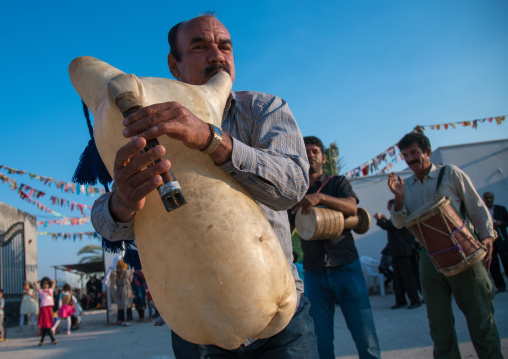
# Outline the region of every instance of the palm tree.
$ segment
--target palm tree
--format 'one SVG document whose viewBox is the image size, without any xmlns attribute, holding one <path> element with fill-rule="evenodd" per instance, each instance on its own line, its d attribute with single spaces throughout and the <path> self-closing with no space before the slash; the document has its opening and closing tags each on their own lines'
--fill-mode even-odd
<svg viewBox="0 0 508 359">
<path fill-rule="evenodd" d="M 77 252 L 77 255 L 87 255 L 81 258 L 80 257 L 79 263 L 85 263 L 102 261 L 103 259 L 103 254 L 102 247 L 98 245 L 86 245 Z"/>
<path fill-rule="evenodd" d="M 323 172 L 328 175 L 334 176 L 335 175 L 339 175 L 344 166 L 344 159 L 339 156 L 339 148 L 336 142 L 331 142 L 329 147 L 324 149 L 325 154 L 328 161 L 323 165 Z"/>
</svg>

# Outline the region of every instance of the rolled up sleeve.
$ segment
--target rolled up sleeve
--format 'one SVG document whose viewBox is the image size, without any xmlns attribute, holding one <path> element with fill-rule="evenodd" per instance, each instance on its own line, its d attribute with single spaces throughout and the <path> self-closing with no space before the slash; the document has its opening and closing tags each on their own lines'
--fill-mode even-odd
<svg viewBox="0 0 508 359">
<path fill-rule="evenodd" d="M 118 241 L 122 240 L 126 241 L 130 241 L 134 240 L 134 218 L 128 222 L 116 222 L 112 217 L 109 208 L 109 202 L 112 192 L 108 192 L 99 197 L 93 204 L 91 214 L 91 221 L 94 228 L 98 234 L 110 241 Z"/>
</svg>

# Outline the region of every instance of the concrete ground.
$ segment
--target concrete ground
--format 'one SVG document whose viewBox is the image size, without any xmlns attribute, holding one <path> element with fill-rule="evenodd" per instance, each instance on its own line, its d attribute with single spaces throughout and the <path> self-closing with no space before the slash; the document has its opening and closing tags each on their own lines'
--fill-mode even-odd
<svg viewBox="0 0 508 359">
<path fill-rule="evenodd" d="M 80 329 L 67 336 L 65 332 L 64 322 L 59 325 L 64 334 L 57 334 L 58 345 L 51 345 L 47 337 L 43 347 L 37 346 L 40 338 L 35 335 L 35 331 L 25 327 L 22 333 L 17 333 L 15 328 L 9 328 L 5 342 L 0 343 L 0 359 L 67 358 L 77 359 L 116 358 L 128 359 L 133 358 L 169 359 L 174 358 L 171 347 L 170 332 L 169 327 L 155 327 L 150 323 L 132 322 L 130 327 L 107 325 L 105 311 L 87 311 Z M 390 306 L 394 304 L 394 294 L 388 294 L 383 297 L 376 295 L 370 296 L 383 358 L 387 359 L 420 358 L 432 358 L 432 344 L 428 331 L 425 306 L 412 310 L 405 309 L 390 310 Z M 335 350 L 337 358 L 346 359 L 357 358 L 356 350 L 339 309 L 335 318 Z M 500 333 L 504 356 L 508 359 L 508 292 L 497 295 L 494 301 L 495 319 Z M 463 358 L 477 358 L 470 340 L 465 319 L 461 312 L 454 306 L 457 333 Z M 133 316 L 137 318 L 135 311 Z"/>
</svg>

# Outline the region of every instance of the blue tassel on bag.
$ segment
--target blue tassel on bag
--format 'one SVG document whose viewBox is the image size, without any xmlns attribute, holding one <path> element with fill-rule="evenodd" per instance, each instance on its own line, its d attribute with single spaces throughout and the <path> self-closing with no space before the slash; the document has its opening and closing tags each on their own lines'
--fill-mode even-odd
<svg viewBox="0 0 508 359">
<path fill-rule="evenodd" d="M 87 146 L 80 157 L 80 160 L 73 176 L 72 181 L 78 184 L 85 185 L 95 185 L 99 181 L 104 187 L 107 193 L 109 190 L 108 185 L 112 180 L 112 179 L 103 162 L 97 149 L 94 138 L 92 125 L 90 119 L 89 111 L 85 103 L 82 100 L 83 110 L 87 123 L 91 139 L 89 141 Z M 130 251 L 132 251 L 129 246 L 134 245 L 134 241 L 110 241 L 102 236 L 102 249 L 111 253 L 119 253 L 124 251 L 127 246 L 126 255 Z M 133 258 L 132 260 L 135 264 L 139 263 L 139 270 L 141 267 L 139 258 L 136 251 L 137 263 L 134 254 L 129 253 L 129 256 Z"/>
<path fill-rule="evenodd" d="M 105 188 L 109 192 L 108 185 L 112 180 L 112 179 L 103 162 L 98 152 L 93 135 L 93 128 L 90 120 L 88 108 L 82 100 L 83 108 L 91 139 L 89 141 L 87 146 L 81 155 L 80 160 L 72 179 L 73 182 L 84 185 L 95 185 L 99 181 Z"/>
<path fill-rule="evenodd" d="M 131 245 L 128 245 L 123 258 L 124 262 L 136 270 L 141 270 L 142 268 L 138 251 L 137 250 L 132 248 Z"/>
</svg>

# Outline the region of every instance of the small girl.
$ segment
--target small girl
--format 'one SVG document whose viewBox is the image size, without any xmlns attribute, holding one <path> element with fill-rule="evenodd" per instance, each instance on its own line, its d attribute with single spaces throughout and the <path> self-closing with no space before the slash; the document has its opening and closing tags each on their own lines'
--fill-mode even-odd
<svg viewBox="0 0 508 359">
<path fill-rule="evenodd" d="M 59 308 L 58 313 L 58 319 L 52 328 L 53 334 L 56 330 L 56 329 L 60 323 L 61 319 L 66 319 L 67 323 L 67 335 L 71 335 L 71 317 L 74 313 L 77 301 L 73 294 L 72 294 L 70 285 L 66 283 L 63 287 L 63 292 L 59 294 L 58 305 Z"/>
<path fill-rule="evenodd" d="M 35 299 L 35 294 L 31 286 L 30 282 L 26 281 L 23 284 L 23 295 L 21 304 L 20 309 L 20 317 L 19 332 L 22 332 L 24 322 L 25 314 L 28 318 L 27 323 L 31 321 L 32 331 L 35 326 L 35 317 L 37 310 L 37 305 Z"/>
<path fill-rule="evenodd" d="M 52 344 L 56 345 L 57 343 L 53 335 L 52 329 L 53 323 L 53 313 L 52 309 L 54 304 L 53 293 L 56 283 L 55 281 L 51 281 L 48 277 L 43 277 L 41 281 L 41 285 L 42 289 L 38 286 L 37 282 L 34 282 L 35 288 L 39 292 L 40 302 L 40 311 L 38 325 L 41 330 L 42 334 L 39 346 L 42 346 L 43 344 L 46 333 L 49 335 L 52 341 Z"/>
</svg>

